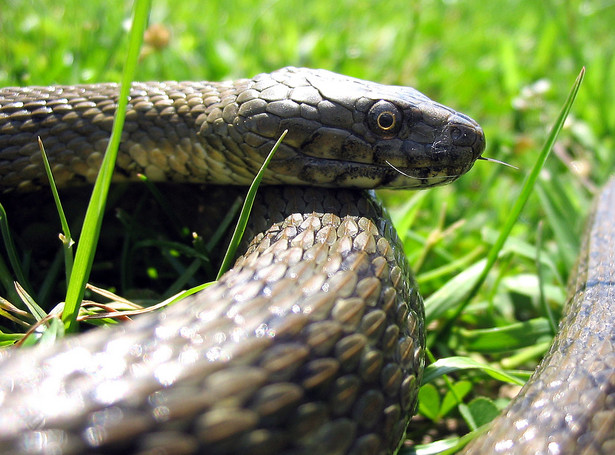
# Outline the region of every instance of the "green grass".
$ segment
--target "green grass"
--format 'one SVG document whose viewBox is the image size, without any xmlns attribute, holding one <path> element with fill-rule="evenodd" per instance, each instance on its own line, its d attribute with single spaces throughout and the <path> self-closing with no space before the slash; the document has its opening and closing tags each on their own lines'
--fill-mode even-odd
<svg viewBox="0 0 615 455">
<path fill-rule="evenodd" d="M 130 89 L 134 76 L 146 26 L 150 4 L 150 0 L 136 0 L 129 37 L 129 45 L 121 81 L 120 96 L 109 143 L 105 152 L 84 219 L 83 226 L 75 257 L 75 262 L 68 280 L 68 285 L 65 303 L 62 315 L 67 331 L 75 331 L 78 311 L 84 296 L 86 283 L 88 282 L 102 225 L 109 190 L 114 170 L 123 128 Z"/>
<path fill-rule="evenodd" d="M 486 155 L 518 166 L 518 170 L 479 161 L 471 172 L 453 184 L 421 193 L 381 191 L 396 222 L 426 302 L 430 333 L 437 333 L 455 321 L 445 338 L 429 337 L 429 349 L 439 358 L 463 356 L 506 370 L 530 370 L 545 351 L 552 333 L 547 307 L 558 317 L 565 299 L 566 283 L 579 247 L 579 238 L 592 194 L 614 170 L 615 107 L 614 100 L 615 5 L 577 0 L 488 2 L 478 1 L 366 2 L 224 0 L 213 2 L 153 2 L 150 22 L 163 24 L 170 32 L 169 46 L 144 52 L 134 78 L 138 80 L 185 79 L 213 80 L 249 76 L 288 65 L 320 67 L 383 83 L 412 85 L 438 101 L 470 115 L 481 123 L 488 139 Z M 119 1 L 98 2 L 1 0 L 0 7 L 0 86 L 108 81 L 120 81 L 128 46 L 127 25 L 131 6 Z M 522 183 L 534 165 L 573 83 L 583 65 L 588 69 L 578 98 L 538 181 L 497 261 L 479 291 L 456 320 L 466 284 L 479 274 L 485 258 L 522 193 Z M 447 418 L 462 416 L 471 421 L 471 407 L 484 405 L 480 395 L 497 389 L 483 372 L 471 369 L 432 381 L 421 394 L 423 418 L 436 424 Z M 3 271 L 0 294 L 14 300 L 15 292 Z M 177 246 L 167 255 L 170 263 L 177 263 Z M 49 284 L 33 282 L 34 295 Z M 503 406 L 506 401 L 498 398 L 487 406 Z"/>
</svg>

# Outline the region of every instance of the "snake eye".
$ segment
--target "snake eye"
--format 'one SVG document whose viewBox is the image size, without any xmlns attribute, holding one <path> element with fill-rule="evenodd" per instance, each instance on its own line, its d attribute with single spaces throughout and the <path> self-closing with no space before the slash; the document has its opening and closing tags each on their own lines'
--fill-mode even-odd
<svg viewBox="0 0 615 455">
<path fill-rule="evenodd" d="M 387 138 L 390 138 L 396 135 L 400 128 L 402 123 L 402 115 L 396 106 L 389 102 L 385 101 L 379 101 L 372 106 L 367 115 L 368 126 L 372 131 L 380 136 Z"/>
</svg>

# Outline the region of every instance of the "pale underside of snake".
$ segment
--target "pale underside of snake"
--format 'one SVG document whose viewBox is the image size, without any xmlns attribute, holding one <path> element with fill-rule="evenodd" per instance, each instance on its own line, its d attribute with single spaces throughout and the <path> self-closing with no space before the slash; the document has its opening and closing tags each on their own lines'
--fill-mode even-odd
<svg viewBox="0 0 615 455">
<path fill-rule="evenodd" d="M 421 188 L 448 183 L 468 171 L 485 147 L 482 130 L 472 119 L 434 102 L 413 89 L 375 84 L 321 70 L 288 68 L 247 79 L 223 83 L 198 82 L 134 83 L 118 162 L 116 180 L 128 180 L 142 172 L 154 180 L 219 185 L 247 185 L 283 129 L 290 131 L 268 170 L 257 213 L 256 234 L 247 251 L 217 284 L 165 311 L 110 329 L 98 329 L 53 345 L 27 351 L 5 350 L 0 355 L 0 453 L 128 453 L 387 454 L 397 449 L 414 408 L 423 368 L 424 328 L 422 303 L 392 226 L 373 197 L 360 189 L 380 187 Z M 42 136 L 60 186 L 82 185 L 93 180 L 107 142 L 119 90 L 115 84 L 85 86 L 8 88 L 0 90 L 0 186 L 5 191 L 30 191 L 46 184 L 35 137 Z M 591 433 L 593 447 L 608 448 L 613 438 L 613 329 L 606 333 L 605 361 L 597 401 L 603 404 L 599 431 L 566 432 L 584 448 Z M 490 438 L 497 450 L 524 452 L 521 444 L 505 435 Z M 541 419 L 528 416 L 524 428 L 557 436 L 565 426 L 551 421 L 547 430 L 538 430 Z M 580 426 L 588 412 L 561 417 Z M 547 443 L 535 437 L 530 450 L 547 450 Z M 555 441 L 562 454 L 572 443 Z M 539 416 L 557 414 L 549 408 L 540 407 Z M 605 209 L 595 216 L 612 217 Z"/>
</svg>

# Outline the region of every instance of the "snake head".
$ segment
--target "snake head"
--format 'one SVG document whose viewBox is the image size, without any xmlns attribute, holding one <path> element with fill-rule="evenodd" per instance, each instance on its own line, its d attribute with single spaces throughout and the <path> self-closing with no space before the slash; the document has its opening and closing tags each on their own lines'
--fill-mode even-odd
<svg viewBox="0 0 615 455">
<path fill-rule="evenodd" d="M 288 129 L 288 134 L 270 165 L 265 181 L 269 183 L 287 183 L 368 188 L 381 187 L 414 188 L 434 186 L 451 182 L 469 170 L 486 147 L 482 129 L 474 120 L 434 101 L 412 88 L 379 84 L 337 74 L 329 71 L 289 67 L 245 81 L 245 86 L 236 99 L 235 117 L 229 120 L 230 137 L 244 138 L 239 145 L 253 161 L 249 166 L 257 168 L 282 132 Z"/>
</svg>

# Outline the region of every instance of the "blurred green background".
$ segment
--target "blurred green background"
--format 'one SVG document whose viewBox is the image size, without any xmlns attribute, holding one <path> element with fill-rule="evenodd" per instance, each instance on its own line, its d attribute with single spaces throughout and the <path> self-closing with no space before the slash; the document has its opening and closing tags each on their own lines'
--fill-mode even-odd
<svg viewBox="0 0 615 455">
<path fill-rule="evenodd" d="M 149 29 L 136 78 L 140 80 L 216 80 L 249 76 L 288 65 L 317 67 L 389 84 L 411 85 L 438 101 L 467 114 L 481 123 L 488 139 L 485 155 L 518 166 L 518 170 L 480 161 L 470 173 L 452 185 L 422 193 L 382 192 L 404 237 L 406 252 L 416 270 L 423 293 L 427 298 L 484 255 L 515 200 L 522 180 L 532 165 L 579 71 L 585 65 L 587 74 L 575 105 L 533 196 L 513 231 L 513 236 L 483 290 L 463 316 L 462 325 L 472 328 L 510 325 L 518 321 L 543 320 L 535 255 L 541 250 L 543 291 L 547 303 L 558 313 L 565 299 L 565 285 L 579 247 L 579 237 L 592 195 L 615 169 L 614 135 L 615 125 L 615 32 L 615 3 L 606 1 L 554 0 L 545 1 L 525 0 L 490 2 L 479 0 L 415 1 L 245 0 L 175 1 L 153 0 Z M 127 44 L 131 2 L 111 0 L 0 0 L 0 86 L 86 83 L 119 80 Z M 538 349 L 520 342 L 510 347 L 511 354 L 477 352 L 473 354 L 497 361 L 501 367 L 530 366 L 545 349 L 545 343 Z M 461 335 L 440 345 L 433 340 L 432 348 L 443 354 L 473 352 Z M 542 222 L 542 237 L 537 238 L 538 223 Z M 444 416 L 426 416 L 435 422 Z"/>
</svg>

